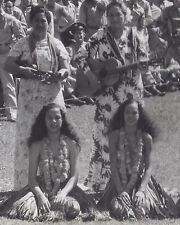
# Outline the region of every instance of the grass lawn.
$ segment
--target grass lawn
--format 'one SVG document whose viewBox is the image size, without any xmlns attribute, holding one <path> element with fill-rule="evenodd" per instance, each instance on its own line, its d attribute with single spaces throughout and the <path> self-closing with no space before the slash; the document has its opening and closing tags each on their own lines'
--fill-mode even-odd
<svg viewBox="0 0 180 225">
<path fill-rule="evenodd" d="M 158 139 L 154 145 L 153 156 L 153 173 L 159 182 L 165 187 L 173 191 L 173 189 L 180 191 L 180 178 L 179 174 L 180 170 L 180 92 L 173 93 L 169 93 L 163 97 L 152 97 L 148 99 L 145 99 L 146 108 L 157 124 L 160 130 Z M 82 141 L 82 149 L 80 157 L 80 181 L 82 183 L 87 174 L 89 159 L 90 159 L 92 142 L 92 131 L 94 127 L 93 119 L 95 106 L 82 106 L 80 107 L 73 107 L 67 111 L 70 119 L 75 125 L 78 131 Z M 15 139 L 15 124 L 10 122 L 0 121 L 0 150 L 1 154 L 0 161 L 0 191 L 7 191 L 12 189 L 13 177 L 13 163 Z M 135 222 L 121 222 L 122 225 L 126 225 L 130 224 L 135 225 L 143 225 L 141 224 L 150 225 L 180 225 L 180 219 L 178 220 L 165 220 L 159 221 L 151 220 L 147 220 Z M 17 220 L 9 220 L 4 218 L 0 218 L 0 224 L 15 225 L 43 224 L 45 223 L 33 223 Z M 94 224 L 102 224 L 115 225 L 120 223 L 117 221 L 113 220 L 108 222 L 85 222 L 89 225 Z M 67 224 L 84 224 L 78 221 L 71 222 L 53 223 L 62 225 Z"/>
</svg>

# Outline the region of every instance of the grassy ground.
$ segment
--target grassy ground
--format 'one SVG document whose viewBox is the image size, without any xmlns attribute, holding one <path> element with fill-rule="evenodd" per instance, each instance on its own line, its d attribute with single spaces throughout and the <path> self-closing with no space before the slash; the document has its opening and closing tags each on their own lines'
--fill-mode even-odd
<svg viewBox="0 0 180 225">
<path fill-rule="evenodd" d="M 63 222 L 52 223 L 38 222 L 29 222 L 17 220 L 13 220 L 5 219 L 4 218 L 0 220 L 0 225 L 37 225 L 46 225 L 50 224 L 55 225 L 180 225 L 180 220 L 161 220 L 163 221 L 147 220 L 134 222 L 130 221 L 121 222 L 113 220 L 106 222 L 108 221 L 102 222 L 89 222 L 83 223 L 79 221 Z"/>
<path fill-rule="evenodd" d="M 180 178 L 179 174 L 180 168 L 180 106 L 180 91 L 175 93 L 169 93 L 164 97 L 152 97 L 145 100 L 146 108 L 157 124 L 160 130 L 159 137 L 154 145 L 153 158 L 153 172 L 157 179 L 164 187 L 172 189 L 180 189 Z M 75 125 L 78 131 L 82 141 L 82 151 L 80 157 L 80 182 L 82 182 L 87 174 L 89 161 L 91 153 L 92 139 L 91 135 L 94 128 L 93 118 L 95 106 L 82 106 L 80 107 L 72 107 L 68 112 L 70 119 Z M 0 121 L 0 151 L 1 155 L 0 160 L 0 191 L 12 190 L 13 176 L 13 160 L 15 140 L 15 123 Z M 180 225 L 180 220 L 168 220 L 158 221 L 146 220 L 148 221 L 128 222 L 121 223 L 123 225 L 133 224 L 134 225 L 143 225 L 141 224 L 150 225 Z M 14 225 L 31 224 L 27 222 L 16 220 L 9 220 L 2 218 L 0 220 L 0 224 Z M 115 225 L 120 222 L 114 221 L 100 223 L 102 224 Z M 81 222 L 73 221 L 74 222 L 58 223 L 62 225 L 67 224 L 82 224 Z M 100 222 L 89 222 L 85 224 L 99 224 Z M 32 223 L 35 224 L 43 224 L 41 223 Z"/>
</svg>

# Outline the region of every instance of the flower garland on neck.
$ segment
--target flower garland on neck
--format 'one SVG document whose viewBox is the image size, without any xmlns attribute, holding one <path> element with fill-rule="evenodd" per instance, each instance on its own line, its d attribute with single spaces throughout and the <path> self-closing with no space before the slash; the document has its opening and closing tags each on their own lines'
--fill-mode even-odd
<svg viewBox="0 0 180 225">
<path fill-rule="evenodd" d="M 127 187 L 128 190 L 132 190 L 137 180 L 139 170 L 142 158 L 143 152 L 143 148 L 142 131 L 138 130 L 137 129 L 136 139 L 135 148 L 133 152 L 134 153 L 134 157 L 129 157 L 131 153 L 129 147 L 127 136 L 125 131 L 123 127 L 122 129 L 121 127 L 120 134 L 119 148 L 117 152 L 117 157 L 119 164 L 119 172 L 121 179 L 122 185 L 126 187 Z M 130 179 L 129 177 L 130 175 Z"/>
<path fill-rule="evenodd" d="M 56 195 L 59 190 L 60 186 L 61 183 L 65 181 L 68 177 L 70 168 L 69 159 L 69 153 L 66 142 L 64 136 L 61 136 L 60 138 L 59 145 L 58 154 L 59 155 L 55 156 L 50 148 L 50 142 L 48 138 L 45 139 L 42 153 L 40 157 L 40 171 L 41 171 L 43 176 L 44 176 L 45 187 L 49 197 L 52 197 Z"/>
</svg>

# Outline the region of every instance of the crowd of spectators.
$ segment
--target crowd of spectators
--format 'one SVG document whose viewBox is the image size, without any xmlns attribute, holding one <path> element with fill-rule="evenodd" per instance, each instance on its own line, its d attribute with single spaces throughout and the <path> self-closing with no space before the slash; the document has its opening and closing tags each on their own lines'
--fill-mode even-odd
<svg viewBox="0 0 180 225">
<path fill-rule="evenodd" d="M 3 68 L 3 63 L 7 56 L 13 44 L 19 39 L 31 33 L 31 24 L 29 18 L 29 12 L 34 5 L 41 5 L 45 7 L 49 10 L 51 17 L 51 21 L 49 25 L 49 33 L 53 36 L 62 41 L 68 52 L 71 60 L 71 75 L 64 81 L 63 88 L 63 92 L 67 107 L 73 104 L 81 105 L 82 104 L 93 104 L 94 100 L 89 97 L 80 96 L 76 91 L 76 75 L 77 67 L 74 58 L 75 54 L 98 29 L 107 26 L 106 10 L 106 6 L 111 0 L 25 0 L 21 1 L 13 0 L 2 0 L 2 5 L 0 12 L 0 45 L 0 69 L 1 91 L 1 107 L 6 107 L 6 114 L 8 119 L 14 121 L 16 117 L 17 100 L 18 94 L 19 80 L 8 73 Z M 131 27 L 136 30 L 138 38 L 138 44 L 143 51 L 147 53 L 142 56 L 142 60 L 150 60 L 156 58 L 157 62 L 152 65 L 142 76 L 144 87 L 144 96 L 149 97 L 153 95 L 164 96 L 168 91 L 172 92 L 180 89 L 180 72 L 179 68 L 180 58 L 180 0 L 123 0 L 126 6 L 127 27 Z"/>
</svg>

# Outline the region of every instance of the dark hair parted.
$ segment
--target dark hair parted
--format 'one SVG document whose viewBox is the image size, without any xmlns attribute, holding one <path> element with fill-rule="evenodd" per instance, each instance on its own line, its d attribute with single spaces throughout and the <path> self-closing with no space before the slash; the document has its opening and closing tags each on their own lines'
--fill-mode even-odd
<svg viewBox="0 0 180 225">
<path fill-rule="evenodd" d="M 48 25 L 51 21 L 51 16 L 49 12 L 45 7 L 37 5 L 38 6 L 32 6 L 31 9 L 29 16 L 30 23 L 31 22 L 32 22 L 35 16 L 40 13 L 44 13 L 45 16 L 48 22 Z"/>
<path fill-rule="evenodd" d="M 54 103 L 49 103 L 49 104 L 44 106 L 37 117 L 34 124 L 33 125 L 31 130 L 31 134 L 28 140 L 28 145 L 29 147 L 35 142 L 41 141 L 44 137 L 47 137 L 47 130 L 45 120 L 46 114 L 50 109 L 57 108 L 59 109 L 62 117 L 62 125 L 60 129 L 60 133 L 62 136 L 62 134 L 72 139 L 73 140 L 80 146 L 80 141 L 78 136 L 73 127 L 68 121 L 66 115 L 66 114 L 60 107 L 60 106 Z"/>
<path fill-rule="evenodd" d="M 121 104 L 118 110 L 114 116 L 112 120 L 111 126 L 111 130 L 120 129 L 120 128 L 125 126 L 124 115 L 125 108 L 129 105 L 135 102 L 139 105 L 138 106 L 139 117 L 137 125 L 138 129 L 151 135 L 153 139 L 157 138 L 157 128 L 153 121 L 152 121 L 147 113 L 144 109 L 142 105 L 137 101 L 133 99 L 129 99 L 127 100 Z"/>
<path fill-rule="evenodd" d="M 127 8 L 123 2 L 121 1 L 123 0 L 113 0 L 107 5 L 106 10 L 108 16 L 108 14 L 110 9 L 114 6 L 118 6 L 119 7 L 121 11 L 124 15 L 125 17 L 127 14 Z"/>
</svg>

